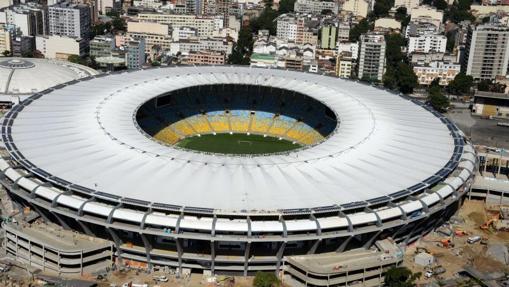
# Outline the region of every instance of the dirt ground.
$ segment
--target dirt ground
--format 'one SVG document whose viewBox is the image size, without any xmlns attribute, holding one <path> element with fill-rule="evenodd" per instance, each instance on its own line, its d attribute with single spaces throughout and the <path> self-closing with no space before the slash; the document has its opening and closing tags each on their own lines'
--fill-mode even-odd
<svg viewBox="0 0 509 287">
<path fill-rule="evenodd" d="M 509 232 L 504 232 L 484 231 L 479 227 L 493 215 L 486 211 L 484 201 L 467 200 L 461 208 L 456 220 L 451 226 L 453 230 L 462 230 L 468 235 L 462 236 L 452 236 L 452 240 L 454 247 L 447 248 L 441 247 L 439 241 L 448 237 L 435 232 L 429 234 L 407 248 L 405 255 L 404 265 L 408 267 L 414 272 L 425 272 L 426 268 L 419 266 L 414 263 L 414 256 L 418 248 L 424 248 L 435 257 L 435 266 L 441 265 L 447 272 L 431 279 L 425 279 L 423 275 L 418 283 L 429 283 L 429 281 L 455 278 L 459 278 L 458 272 L 462 270 L 465 265 L 471 265 L 478 270 L 482 272 L 509 272 L 509 268 L 500 262 L 486 256 L 487 246 L 479 243 L 467 244 L 467 237 L 477 235 L 488 238 L 488 244 L 498 243 L 509 244 Z"/>
</svg>

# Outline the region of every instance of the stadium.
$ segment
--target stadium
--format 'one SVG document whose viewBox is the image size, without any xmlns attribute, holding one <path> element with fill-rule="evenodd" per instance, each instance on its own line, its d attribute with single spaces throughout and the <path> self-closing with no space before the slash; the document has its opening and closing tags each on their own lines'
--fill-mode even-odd
<svg viewBox="0 0 509 287">
<path fill-rule="evenodd" d="M 2 184 L 16 202 L 38 212 L 46 219 L 79 232 L 114 241 L 117 261 L 125 263 L 227 273 L 249 274 L 261 270 L 280 270 L 287 256 L 340 252 L 371 245 L 377 240 L 390 237 L 401 243 L 411 242 L 441 224 L 457 210 L 470 186 L 477 158 L 471 144 L 447 118 L 419 102 L 371 86 L 321 75 L 270 69 L 207 66 L 197 67 L 159 68 L 94 76 L 60 85 L 34 95 L 13 108 L 3 119 L 2 137 L 5 148 L 0 163 Z"/>
</svg>

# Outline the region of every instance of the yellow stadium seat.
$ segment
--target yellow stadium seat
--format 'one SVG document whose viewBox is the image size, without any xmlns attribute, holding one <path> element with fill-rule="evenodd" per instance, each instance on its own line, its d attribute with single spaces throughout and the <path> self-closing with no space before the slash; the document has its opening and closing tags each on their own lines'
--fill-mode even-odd
<svg viewBox="0 0 509 287">
<path fill-rule="evenodd" d="M 210 124 L 210 125 L 215 132 L 221 133 L 225 133 L 230 131 L 229 125 L 228 122 L 228 117 L 224 115 L 210 115 L 212 116 L 208 116 L 208 120 Z"/>
<path fill-rule="evenodd" d="M 288 120 L 284 120 L 277 117 L 276 117 L 273 124 L 270 128 L 268 132 L 270 134 L 281 137 L 286 135 L 285 134 L 294 124 L 295 123 Z"/>
<path fill-rule="evenodd" d="M 213 132 L 207 120 L 206 116 L 200 115 L 199 115 L 188 118 L 187 121 L 197 133 L 204 134 L 212 133 Z"/>
<path fill-rule="evenodd" d="M 191 127 L 186 121 L 187 120 L 181 120 L 177 122 L 171 125 L 171 126 L 176 132 L 185 136 L 187 136 L 194 135 L 195 133 L 193 129 Z"/>
<path fill-rule="evenodd" d="M 230 124 L 232 132 L 242 133 L 246 133 L 248 132 L 249 124 L 249 117 L 239 116 L 230 116 Z"/>
<path fill-rule="evenodd" d="M 180 139 L 180 138 L 169 126 L 161 130 L 154 135 L 154 139 L 155 138 L 161 141 L 169 144 L 173 144 L 177 143 Z"/>
</svg>

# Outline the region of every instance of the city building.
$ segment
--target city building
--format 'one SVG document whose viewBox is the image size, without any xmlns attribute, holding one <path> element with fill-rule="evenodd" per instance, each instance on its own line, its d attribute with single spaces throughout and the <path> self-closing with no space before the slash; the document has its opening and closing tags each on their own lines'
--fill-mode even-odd
<svg viewBox="0 0 509 287">
<path fill-rule="evenodd" d="M 214 31 L 218 30 L 224 27 L 224 22 L 223 17 L 215 16 L 207 16 L 185 15 L 176 14 L 160 13 L 147 13 L 140 13 L 137 17 L 140 22 L 155 22 L 161 24 L 166 24 L 173 29 L 184 27 L 190 27 L 196 29 L 198 36 L 205 38 L 209 37 L 213 35 Z"/>
<path fill-rule="evenodd" d="M 89 42 L 90 48 L 89 55 L 94 58 L 111 56 L 112 51 L 115 47 L 115 42 L 113 37 L 112 36 L 104 35 L 105 36 L 100 35 L 95 37 Z"/>
<path fill-rule="evenodd" d="M 15 57 L 30 57 L 34 56 L 35 46 L 36 46 L 35 41 L 35 37 L 33 36 L 25 36 L 20 33 L 21 34 L 13 33 L 11 35 L 11 55 Z"/>
<path fill-rule="evenodd" d="M 323 25 L 321 29 L 320 46 L 321 49 L 336 49 L 337 39 L 337 27 L 333 25 Z"/>
<path fill-rule="evenodd" d="M 136 39 L 131 39 L 126 42 L 126 51 L 127 49 L 126 58 L 126 65 L 128 69 L 141 69 L 145 63 L 146 59 L 145 58 L 145 40 L 141 39 L 135 40 Z"/>
<path fill-rule="evenodd" d="M 375 20 L 375 22 L 374 27 L 375 31 L 382 31 L 393 32 L 391 31 L 397 32 L 401 31 L 401 22 L 400 22 L 393 18 L 382 18 Z"/>
<path fill-rule="evenodd" d="M 337 28 L 338 32 L 337 39 L 338 37 L 338 42 L 348 42 L 349 40 L 350 29 L 350 24 L 347 22 L 340 22 Z"/>
<path fill-rule="evenodd" d="M 151 48 L 155 46 L 159 47 L 163 50 L 170 50 L 172 41 L 172 37 L 170 33 L 170 29 L 167 24 L 163 24 L 151 22 L 133 22 L 131 21 L 127 23 L 127 30 L 126 37 L 134 39 L 144 39 L 145 43 L 145 53 L 149 53 Z"/>
<path fill-rule="evenodd" d="M 69 2 L 58 2 L 60 3 L 48 7 L 49 34 L 51 35 L 71 37 L 85 39 L 89 38 L 91 30 L 91 17 L 90 8 L 88 5 L 80 4 L 73 4 Z"/>
<path fill-rule="evenodd" d="M 351 78 L 352 76 L 353 64 L 354 61 L 350 52 L 343 52 L 338 55 L 336 62 L 336 76 L 340 77 L 341 78 Z"/>
<path fill-rule="evenodd" d="M 407 8 L 407 12 L 414 8 L 418 7 L 420 3 L 420 1 L 418 0 L 395 0 L 394 7 L 396 8 L 403 7 Z"/>
<path fill-rule="evenodd" d="M 192 51 L 202 51 L 207 50 L 225 53 L 226 56 L 230 55 L 232 51 L 233 43 L 227 39 L 219 38 L 212 38 L 208 39 L 196 39 L 182 40 L 178 42 L 172 42 L 170 50 L 172 55 L 177 55 L 177 53 L 187 54 Z"/>
<path fill-rule="evenodd" d="M 362 34 L 360 40 L 358 70 L 358 78 L 360 79 L 381 81 L 385 70 L 385 52 L 386 46 L 385 39 L 383 34 L 373 33 Z"/>
<path fill-rule="evenodd" d="M 418 79 L 419 85 L 430 85 L 433 80 L 440 78 L 439 85 L 443 86 L 447 86 L 460 72 L 460 64 L 449 63 L 441 61 L 434 61 L 427 65 L 414 65 L 413 69 Z"/>
<path fill-rule="evenodd" d="M 429 65 L 431 62 L 438 61 L 453 63 L 457 63 L 457 55 L 449 53 L 433 52 L 425 53 L 421 53 L 415 52 L 410 55 L 410 60 L 412 64 L 417 65 Z"/>
<path fill-rule="evenodd" d="M 250 65 L 251 67 L 270 68 L 276 68 L 277 66 L 277 57 L 273 54 L 263 53 L 261 54 L 257 53 L 253 53 L 251 56 L 250 61 Z"/>
<path fill-rule="evenodd" d="M 5 51 L 11 51 L 11 34 L 8 29 L 7 30 L 5 24 L 0 24 L 0 53 L 2 53 Z"/>
<path fill-rule="evenodd" d="M 411 20 L 414 20 L 418 18 L 421 18 L 430 19 L 428 20 L 438 26 L 442 23 L 443 17 L 444 15 L 442 11 L 436 9 L 436 8 L 426 5 L 421 5 L 407 11 L 408 14 L 411 15 Z"/>
<path fill-rule="evenodd" d="M 86 55 L 89 51 L 89 47 L 88 42 L 84 39 L 75 38 L 62 36 L 51 35 L 49 36 L 36 36 L 35 43 L 36 41 L 36 49 L 42 53 L 45 58 L 54 59 L 60 59 L 67 60 L 70 55 L 77 55 L 82 57 Z"/>
<path fill-rule="evenodd" d="M 347 52 L 351 54 L 352 59 L 356 60 L 358 59 L 359 51 L 359 43 L 357 42 L 342 42 L 338 44 L 338 54 L 340 54 L 344 52 Z"/>
<path fill-rule="evenodd" d="M 436 21 L 433 21 L 429 18 L 417 18 L 414 20 L 410 21 L 406 28 L 405 33 L 405 37 L 407 38 L 411 36 L 421 36 L 426 35 L 439 34 L 440 30 L 440 24 L 436 26 Z"/>
<path fill-rule="evenodd" d="M 428 35 L 412 36 L 408 37 L 407 52 L 409 54 L 416 52 L 422 53 L 437 52 L 443 53 L 446 51 L 447 43 L 447 37 L 444 35 L 433 34 L 435 35 L 426 34 Z"/>
<path fill-rule="evenodd" d="M 366 18 L 368 14 L 370 5 L 366 0 L 346 0 L 343 4 L 341 10 L 343 11 L 350 12 L 355 16 Z"/>
<path fill-rule="evenodd" d="M 21 31 L 22 35 L 29 36 L 44 35 L 48 33 L 47 20 L 46 21 L 47 13 L 45 8 L 41 5 L 31 2 L 28 3 L 11 6 L 0 11 L 0 23 L 3 23 L 10 27 L 10 26 L 14 26 L 16 29 Z"/>
<path fill-rule="evenodd" d="M 509 62 L 509 28 L 492 24 L 486 24 L 482 25 L 469 27 L 466 39 L 466 43 L 463 56 L 461 60 L 461 70 L 475 79 L 493 79 L 500 75 L 506 75 Z"/>
<path fill-rule="evenodd" d="M 185 57 L 183 61 L 184 64 L 195 65 L 224 65 L 226 62 L 226 58 L 224 52 L 208 51 L 190 51 Z"/>
<path fill-rule="evenodd" d="M 339 6 L 337 1 L 333 1 L 307 0 L 296 0 L 294 6 L 294 10 L 296 13 L 309 14 L 321 14 L 325 10 L 331 11 L 333 14 L 337 14 L 339 10 Z"/>
<path fill-rule="evenodd" d="M 278 38 L 289 41 L 296 41 L 297 37 L 297 33 L 298 19 L 295 15 L 291 14 L 284 14 L 277 17 L 276 22 L 277 20 L 276 29 L 276 34 Z"/>
</svg>

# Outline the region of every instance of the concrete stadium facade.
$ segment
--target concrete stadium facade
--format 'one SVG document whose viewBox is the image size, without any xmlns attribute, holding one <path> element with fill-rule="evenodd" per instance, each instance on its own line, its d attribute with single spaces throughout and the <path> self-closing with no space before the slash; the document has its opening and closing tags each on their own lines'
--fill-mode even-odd
<svg viewBox="0 0 509 287">
<path fill-rule="evenodd" d="M 441 224 L 456 212 L 470 187 L 477 163 L 474 149 L 452 122 L 429 107 L 386 91 L 357 83 L 318 75 L 284 71 L 233 67 L 190 67 L 186 68 L 162 68 L 91 77 L 61 85 L 37 94 L 16 106 L 5 116 L 2 128 L 2 138 L 5 149 L 0 160 L 1 183 L 18 204 L 32 208 L 48 220 L 89 235 L 110 239 L 115 243 L 115 257 L 122 263 L 143 262 L 144 266 L 168 266 L 179 269 L 210 270 L 215 273 L 231 273 L 246 274 L 262 270 L 280 270 L 286 256 L 339 252 L 361 247 L 370 247 L 376 240 L 391 237 L 397 242 L 411 242 Z M 271 85 L 300 92 L 321 101 L 339 115 L 339 129 L 323 142 L 285 155 L 245 157 L 218 156 L 180 150 L 161 145 L 141 132 L 132 118 L 137 107 L 163 91 L 201 84 L 189 81 L 199 77 L 205 82 Z M 89 165 L 97 178 L 87 182 L 90 170 L 84 161 L 90 151 L 83 146 L 84 154 L 76 153 L 76 146 L 69 145 L 73 137 L 68 125 L 55 127 L 68 119 L 63 112 L 76 107 L 80 102 L 79 112 L 69 113 L 80 128 L 92 129 L 102 135 L 91 139 L 91 145 L 114 145 L 114 153 L 127 158 L 116 158 L 116 164 L 93 159 L 100 166 Z M 336 170 L 355 168 L 360 174 L 359 180 L 343 190 L 340 183 L 328 182 L 329 187 L 313 181 L 325 193 L 319 194 L 290 172 L 296 167 L 328 174 L 337 162 L 343 165 Z M 192 165 L 194 172 L 181 179 L 177 173 L 163 175 L 176 180 L 168 188 L 175 187 L 175 193 L 166 194 L 146 180 L 152 173 L 157 176 L 149 164 L 162 158 L 169 167 L 179 161 L 178 169 L 185 170 Z M 249 182 L 229 181 L 229 175 L 220 184 L 228 191 L 235 190 L 235 185 L 245 187 L 243 196 L 224 194 L 212 185 L 212 179 L 220 178 L 220 169 L 234 166 L 248 169 Z M 115 113 L 117 107 L 104 106 L 105 101 L 116 105 L 115 92 L 127 103 L 133 98 L 130 109 L 121 109 L 132 115 L 128 126 L 134 133 L 115 134 L 117 126 L 104 114 Z M 376 157 L 377 148 L 391 143 L 392 129 L 403 135 L 401 150 L 390 162 Z M 316 93 L 323 87 L 326 96 L 355 102 L 368 113 L 358 113 L 358 120 L 351 122 L 340 106 Z M 271 180 L 288 200 L 256 198 L 255 194 L 268 187 L 259 183 Z M 284 170 L 281 176 L 291 181 L 293 176 L 298 184 L 279 183 L 278 175 L 257 175 L 260 168 L 269 170 L 275 166 Z M 133 170 L 123 166 L 125 160 L 138 156 L 148 165 L 142 170 Z M 178 197 L 181 193 L 206 196 L 208 183 L 214 200 L 199 207 L 200 199 Z M 362 138 L 355 147 L 340 152 L 341 138 Z M 109 179 L 129 181 L 131 176 L 136 181 L 121 189 L 107 183 Z M 291 199 L 297 192 L 308 193 L 310 200 Z M 168 152 L 149 157 L 151 146 Z M 357 164 L 366 161 L 365 154 L 372 154 L 370 168 Z M 360 184 L 372 181 L 381 191 Z M 342 180 L 341 176 L 334 174 L 326 179 Z M 167 79 L 171 87 L 164 87 L 160 79 Z M 439 167 L 434 163 L 433 154 L 438 154 Z M 394 177 L 387 177 L 383 170 L 389 170 Z M 53 101 L 64 101 L 61 106 L 55 106 Z M 40 124 L 50 117 L 43 130 Z M 350 132 L 349 124 L 359 128 Z M 356 178 L 357 174 L 348 174 L 346 178 Z M 76 143 L 85 144 L 83 139 L 76 139 Z M 406 188 L 396 188 L 402 181 Z M 144 141 L 136 143 L 131 136 Z M 368 129 L 370 135 L 359 134 Z M 320 176 L 316 172 L 309 180 Z M 77 93 L 73 103 L 70 96 Z M 356 191 L 366 189 L 365 195 Z M 230 209 L 224 202 L 234 204 Z M 406 152 L 417 154 L 411 158 Z"/>
</svg>

